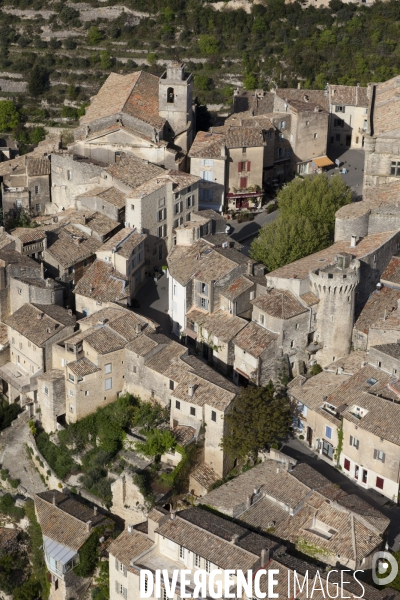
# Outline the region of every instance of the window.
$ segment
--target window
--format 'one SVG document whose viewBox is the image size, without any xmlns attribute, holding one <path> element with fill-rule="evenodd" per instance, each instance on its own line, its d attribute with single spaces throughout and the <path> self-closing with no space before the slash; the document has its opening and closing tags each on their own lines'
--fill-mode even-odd
<svg viewBox="0 0 400 600">
<path fill-rule="evenodd" d="M 48 395 L 49 391 L 47 386 L 44 386 L 43 389 L 44 394 L 47 395 Z"/>
<path fill-rule="evenodd" d="M 392 161 L 391 164 L 391 175 L 400 176 L 400 161 Z"/>
<path fill-rule="evenodd" d="M 327 439 L 332 439 L 332 428 L 329 426 L 325 426 L 325 437 L 329 438 Z"/>
<path fill-rule="evenodd" d="M 194 416 L 196 415 L 196 411 L 195 407 L 190 407 L 190 415 Z"/>
<path fill-rule="evenodd" d="M 384 485 L 384 479 L 379 477 L 377 477 L 376 480 L 376 487 L 380 489 L 383 489 Z"/>
<path fill-rule="evenodd" d="M 201 162 L 201 166 L 205 166 L 212 167 L 214 166 L 214 160 L 212 159 L 202 159 Z M 190 191 L 190 190 L 191 189 L 187 190 Z"/>
<path fill-rule="evenodd" d="M 160 200 L 159 198 L 158 205 L 160 209 L 162 207 L 165 206 L 165 198 L 161 198 Z"/>
<path fill-rule="evenodd" d="M 375 449 L 374 452 L 374 459 L 381 461 L 383 464 L 385 461 L 385 454 L 383 451 Z"/>
<path fill-rule="evenodd" d="M 132 372 L 136 374 L 137 372 L 137 367 L 135 366 L 132 367 Z"/>
<path fill-rule="evenodd" d="M 174 390 L 174 385 L 175 385 L 173 380 L 169 380 L 169 388 L 170 390 Z"/>
<path fill-rule="evenodd" d="M 40 212 L 40 204 L 36 204 L 36 212 Z"/>
<path fill-rule="evenodd" d="M 200 298 L 200 304 L 201 308 L 206 309 L 204 310 L 208 310 L 208 300 L 204 298 Z"/>
<path fill-rule="evenodd" d="M 167 234 L 167 226 L 165 225 L 161 225 L 163 226 L 158 227 L 158 237 L 161 238 L 166 236 Z"/>
<path fill-rule="evenodd" d="M 109 363 L 105 365 L 105 373 L 107 374 L 112 372 L 112 363 Z"/>
<path fill-rule="evenodd" d="M 182 201 L 174 205 L 174 215 L 179 214 L 181 213 L 183 209 L 183 205 Z"/>
<path fill-rule="evenodd" d="M 35 195 L 38 195 L 39 193 L 39 186 L 37 185 L 34 186 L 34 191 Z"/>
<path fill-rule="evenodd" d="M 333 459 L 334 451 L 333 445 L 328 442 L 324 440 L 323 439 L 322 450 L 322 454 L 326 456 L 331 460 Z"/>
<path fill-rule="evenodd" d="M 159 209 L 157 219 L 159 222 L 165 220 L 167 215 L 167 211 L 166 208 L 164 208 L 160 210 Z"/>
<path fill-rule="evenodd" d="M 173 288 L 173 295 L 176 296 L 177 294 L 177 287 L 174 283 Z"/>
<path fill-rule="evenodd" d="M 350 471 L 350 461 L 347 459 L 345 459 L 344 462 L 344 469 L 348 471 Z"/>
<path fill-rule="evenodd" d="M 378 361 L 377 365 L 380 369 L 382 365 L 382 362 L 380 361 Z"/>
<path fill-rule="evenodd" d="M 247 188 L 247 177 L 240 177 L 240 181 L 239 185 L 240 189 L 244 189 Z"/>
<path fill-rule="evenodd" d="M 350 436 L 350 446 L 352 446 L 356 448 L 357 449 L 359 449 L 359 440 L 356 438 L 352 436 Z"/>
<path fill-rule="evenodd" d="M 317 133 L 314 133 L 314 137 L 313 135 L 314 139 L 317 139 Z"/>
<path fill-rule="evenodd" d="M 83 317 L 87 317 L 89 314 L 89 312 L 87 308 L 83 308 L 82 311 Z"/>
<path fill-rule="evenodd" d="M 277 150 L 278 158 L 283 158 L 285 155 L 285 149 L 283 148 L 278 148 Z"/>
<path fill-rule="evenodd" d="M 174 88 L 170 87 L 167 90 L 167 103 L 174 103 Z"/>
<path fill-rule="evenodd" d="M 176 400 L 175 403 L 175 407 L 177 410 L 181 410 L 179 409 L 181 408 L 180 401 Z"/>
<path fill-rule="evenodd" d="M 265 320 L 264 314 L 260 314 L 260 324 L 264 325 L 262 324 L 264 324 L 264 320 Z"/>
<path fill-rule="evenodd" d="M 367 484 L 367 479 L 368 473 L 366 469 L 363 469 L 362 476 L 362 482 L 363 484 Z"/>
<path fill-rule="evenodd" d="M 74 394 L 73 390 L 69 389 L 68 392 L 69 392 L 69 396 L 73 397 L 74 395 Z"/>
<path fill-rule="evenodd" d="M 279 139 L 285 139 L 285 134 L 283 133 L 279 133 Z"/>
<path fill-rule="evenodd" d="M 75 380 L 73 375 L 72 374 L 68 374 L 68 378 L 70 382 L 71 381 L 74 382 Z"/>
<path fill-rule="evenodd" d="M 201 559 L 200 555 L 196 554 L 195 555 L 194 561 L 195 567 L 200 567 L 201 565 Z"/>
<path fill-rule="evenodd" d="M 211 413 L 211 420 L 215 422 L 216 422 L 216 411 L 212 410 Z"/>
<path fill-rule="evenodd" d="M 345 113 L 345 106 L 341 105 L 337 106 L 336 107 L 335 112 L 340 113 L 338 112 Z"/>
<path fill-rule="evenodd" d="M 291 348 L 294 348 L 295 345 L 294 340 L 291 340 L 290 345 Z"/>
<path fill-rule="evenodd" d="M 336 134 L 335 136 L 335 140 L 336 142 L 340 142 L 341 141 L 341 137 L 340 134 Z"/>
<path fill-rule="evenodd" d="M 309 126 L 309 121 L 306 121 L 306 126 Z"/>
<path fill-rule="evenodd" d="M 105 380 L 105 390 L 111 390 L 112 388 L 112 378 L 109 378 Z"/>
<path fill-rule="evenodd" d="M 185 559 L 186 552 L 185 548 L 181 545 L 180 544 L 179 551 L 179 558 L 183 560 Z"/>
<path fill-rule="evenodd" d="M 281 121 L 279 124 L 279 129 L 286 129 L 286 121 L 284 120 L 285 121 Z"/>
<path fill-rule="evenodd" d="M 200 174 L 201 179 L 202 179 L 205 181 L 213 182 L 213 171 L 201 171 Z M 239 164 L 241 164 L 240 162 Z"/>
<path fill-rule="evenodd" d="M 23 349 L 23 345 L 20 341 L 19 345 L 19 349 L 22 350 Z"/>
<path fill-rule="evenodd" d="M 211 571 L 211 562 L 208 560 L 206 560 L 205 563 L 205 569 L 207 573 L 210 573 Z"/>
<path fill-rule="evenodd" d="M 70 182 L 72 179 L 72 172 L 71 170 L 67 170 L 67 178 Z"/>
<path fill-rule="evenodd" d="M 87 389 L 84 393 L 85 396 L 89 396 L 89 392 Z"/>
</svg>

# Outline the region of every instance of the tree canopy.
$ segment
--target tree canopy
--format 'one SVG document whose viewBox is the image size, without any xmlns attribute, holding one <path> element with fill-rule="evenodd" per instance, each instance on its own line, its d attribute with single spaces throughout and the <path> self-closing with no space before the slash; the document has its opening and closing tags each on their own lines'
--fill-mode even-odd
<svg viewBox="0 0 400 600">
<path fill-rule="evenodd" d="M 341 207 L 351 202 L 352 196 L 352 191 L 341 179 L 337 174 L 331 179 L 322 174 L 304 179 L 298 178 L 286 185 L 280 192 L 278 196 L 279 215 L 275 221 L 264 226 L 251 246 L 251 257 L 265 265 L 269 271 L 273 270 L 323 249 L 332 244 L 334 236 L 335 213 Z"/>
<path fill-rule="evenodd" d="M 241 389 L 232 411 L 224 417 L 229 432 L 224 436 L 222 444 L 223 448 L 233 458 L 256 457 L 259 451 L 286 438 L 290 434 L 290 430 L 293 419 L 291 406 L 285 394 L 277 393 L 272 383 L 264 387 L 249 386 Z"/>
<path fill-rule="evenodd" d="M 0 132 L 9 131 L 13 129 L 18 125 L 19 121 L 19 113 L 17 108 L 14 103 L 10 100 L 0 100 Z"/>
</svg>

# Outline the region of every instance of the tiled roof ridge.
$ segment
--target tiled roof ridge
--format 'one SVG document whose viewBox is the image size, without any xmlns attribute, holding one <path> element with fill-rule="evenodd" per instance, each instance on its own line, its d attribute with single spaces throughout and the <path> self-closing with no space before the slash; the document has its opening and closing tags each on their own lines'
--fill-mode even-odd
<svg viewBox="0 0 400 600">
<path fill-rule="evenodd" d="M 44 498 L 40 497 L 40 492 L 34 495 L 39 498 L 40 501 L 45 503 L 45 505 L 53 509 L 58 509 L 65 515 L 74 519 L 81 524 L 87 524 L 90 519 L 88 521 L 84 521 L 80 519 L 74 515 L 68 512 L 63 510 L 57 503 L 57 499 L 55 505 Z M 70 499 L 74 500 L 78 505 L 79 503 L 80 502 L 74 499 L 71 494 L 67 493 L 66 495 L 68 495 Z M 53 491 L 59 491 L 57 490 L 49 490 L 45 493 Z"/>
<path fill-rule="evenodd" d="M 192 522 L 185 519 L 178 513 L 175 517 L 175 519 L 179 519 L 200 531 L 217 539 L 228 545 L 232 545 L 233 542 L 228 541 L 214 533 L 207 530 Z M 259 555 L 254 553 L 241 547 L 234 543 L 235 548 L 241 550 L 250 556 L 257 556 Z M 164 523 L 169 518 L 167 514 L 167 518 L 166 520 L 162 519 L 160 522 Z M 245 536 L 244 534 L 238 538 L 238 540 Z M 246 529 L 246 534 L 250 533 L 250 529 L 248 532 Z M 163 536 L 167 537 L 164 533 Z M 157 532 L 158 527 L 155 531 Z"/>
</svg>

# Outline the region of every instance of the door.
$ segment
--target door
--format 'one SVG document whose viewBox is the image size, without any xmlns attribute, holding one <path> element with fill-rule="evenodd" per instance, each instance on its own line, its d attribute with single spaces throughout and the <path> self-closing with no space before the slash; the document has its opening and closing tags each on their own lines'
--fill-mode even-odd
<svg viewBox="0 0 400 600">
<path fill-rule="evenodd" d="M 311 448 L 312 446 L 312 441 L 313 433 L 312 429 L 308 426 L 307 427 L 307 438 L 306 438 L 308 443 Z"/>
<path fill-rule="evenodd" d="M 350 147 L 351 145 L 351 137 L 350 135 L 346 135 L 346 146 Z"/>
<path fill-rule="evenodd" d="M 357 465 L 355 465 L 355 470 L 354 477 L 357 481 L 359 477 L 359 466 Z"/>
</svg>

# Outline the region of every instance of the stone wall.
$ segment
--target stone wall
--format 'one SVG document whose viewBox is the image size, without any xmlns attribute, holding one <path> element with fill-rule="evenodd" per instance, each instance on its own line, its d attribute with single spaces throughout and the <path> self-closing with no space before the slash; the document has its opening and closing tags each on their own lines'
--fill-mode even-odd
<svg viewBox="0 0 400 600">
<path fill-rule="evenodd" d="M 22 93 L 26 92 L 27 86 L 27 82 L 4 79 L 0 79 L 0 92 L 13 93 Z"/>
<path fill-rule="evenodd" d="M 69 154 L 53 153 L 51 157 L 52 204 L 55 212 L 72 207 L 76 208 L 76 197 L 90 190 L 102 185 L 106 186 L 105 182 L 100 178 L 103 168 L 86 160 L 74 160 L 73 156 Z"/>
<path fill-rule="evenodd" d="M 134 476 L 128 473 L 125 473 L 111 484 L 112 498 L 112 513 L 117 515 L 123 519 L 127 525 L 131 524 L 134 525 L 142 522 L 146 519 L 148 511 L 145 498 L 134 481 Z"/>
</svg>

